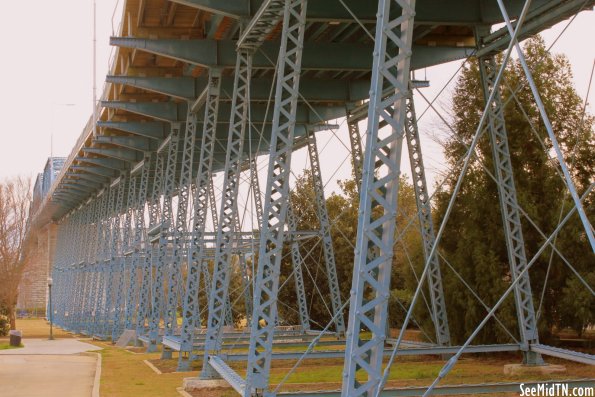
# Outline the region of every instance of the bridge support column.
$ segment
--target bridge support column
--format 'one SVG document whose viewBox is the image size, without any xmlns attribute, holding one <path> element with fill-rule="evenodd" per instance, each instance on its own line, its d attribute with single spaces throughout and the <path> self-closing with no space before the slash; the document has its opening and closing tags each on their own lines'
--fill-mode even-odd
<svg viewBox="0 0 595 397">
<path fill-rule="evenodd" d="M 240 180 L 241 167 L 244 155 L 245 132 L 249 117 L 250 85 L 252 65 L 252 53 L 240 50 L 237 54 L 231 110 L 229 131 L 227 145 L 221 204 L 219 211 L 217 234 L 216 238 L 214 267 L 208 308 L 207 331 L 204 353 L 203 366 L 200 377 L 204 379 L 219 377 L 218 373 L 212 368 L 208 361 L 209 355 L 217 353 L 221 348 L 223 327 L 227 313 L 232 317 L 232 310 L 229 300 L 229 284 L 231 272 L 233 249 L 235 242 L 241 231 L 237 229 L 239 222 L 237 199 Z"/>
<path fill-rule="evenodd" d="M 540 354 L 529 350 L 530 344 L 539 344 L 538 332 L 529 273 L 524 271 L 528 265 L 526 257 L 519 207 L 514 180 L 513 171 L 504 117 L 504 111 L 498 87 L 494 85 L 497 69 L 494 56 L 479 57 L 480 76 L 485 99 L 489 99 L 490 93 L 494 90 L 498 90 L 488 109 L 488 127 L 497 182 L 509 262 L 513 282 L 520 277 L 514 289 L 514 293 L 521 341 L 525 364 L 534 365 L 544 364 Z"/>
<path fill-rule="evenodd" d="M 291 234 L 291 250 L 293 273 L 295 284 L 296 293 L 301 326 L 304 331 L 308 331 L 311 329 L 310 324 L 310 320 L 303 276 L 303 270 L 304 262 L 300 250 L 297 232 L 298 228 L 296 217 L 290 201 L 287 211 L 287 222 L 288 230 Z"/>
<path fill-rule="evenodd" d="M 418 216 L 424 251 L 424 262 L 428 262 L 428 258 L 435 243 L 434 225 L 432 218 L 432 210 L 428 192 L 420 140 L 412 92 L 407 96 L 406 105 L 405 131 L 415 193 Z M 441 346 L 450 346 L 450 335 L 439 260 L 438 251 L 435 250 L 429 263 L 428 280 L 431 304 L 431 315 L 435 328 L 437 344 Z"/>
<path fill-rule="evenodd" d="M 123 173 L 120 177 L 116 202 L 116 208 L 113 219 L 112 228 L 112 237 L 111 258 L 110 265 L 113 270 L 114 277 L 112 285 L 114 289 L 113 293 L 113 311 L 110 307 L 111 317 L 107 325 L 106 338 L 110 338 L 114 343 L 122 332 L 121 321 L 123 313 L 124 299 L 125 277 L 126 266 L 123 254 L 122 231 L 122 219 L 121 215 L 128 204 L 126 200 L 130 183 L 128 174 Z"/>
<path fill-rule="evenodd" d="M 178 371 L 186 371 L 190 369 L 192 359 L 194 332 L 200 325 L 199 296 L 201 271 L 204 264 L 205 256 L 204 237 L 209 206 L 209 198 L 212 187 L 212 166 L 214 154 L 221 82 L 221 71 L 217 69 L 210 69 L 209 74 L 209 81 L 207 89 L 205 105 L 205 113 L 197 174 L 195 183 L 194 206 L 194 213 L 191 234 L 191 240 L 188 247 L 187 260 L 187 275 L 185 287 L 185 294 L 183 301 L 181 340 L 181 345 L 178 364 Z"/>
<path fill-rule="evenodd" d="M 320 224 L 320 230 L 327 275 L 332 307 L 332 314 L 335 319 L 335 330 L 338 335 L 344 335 L 345 331 L 345 325 L 342 310 L 342 303 L 337 275 L 334 250 L 332 240 L 330 223 L 326 203 L 318 150 L 314 132 L 309 131 L 307 144 L 311 167 L 317 213 Z"/>
<path fill-rule="evenodd" d="M 152 283 L 152 259 L 153 245 L 150 241 L 147 231 L 143 232 L 144 244 L 136 247 L 135 254 L 139 259 L 141 270 L 141 276 L 138 312 L 135 325 L 137 338 L 146 333 L 146 322 L 150 315 L 151 306 L 150 299 L 150 291 Z M 152 175 L 153 183 L 151 194 L 147 197 L 147 205 L 149 221 L 149 228 L 153 227 L 158 223 L 159 209 L 159 198 L 162 184 L 163 172 L 163 161 L 161 157 L 154 154 L 145 157 L 145 161 L 142 172 L 142 179 L 146 178 L 147 184 Z M 142 215 L 142 225 L 140 224 L 141 220 L 137 216 L 136 223 L 136 228 L 140 226 L 144 228 L 144 212 Z"/>
<path fill-rule="evenodd" d="M 396 219 L 402 145 L 405 125 L 405 102 L 408 92 L 415 0 L 379 0 L 370 96 L 366 147 L 364 158 L 358 228 L 350 306 L 342 390 L 343 397 L 374 396 L 381 381 L 383 352 L 386 338 L 386 327 Z M 392 89 L 387 98 L 383 97 L 383 89 L 388 84 Z M 371 338 L 364 342 L 361 337 L 362 332 L 371 332 Z M 390 131 L 379 130 L 382 122 L 389 123 Z M 393 9 L 399 13 L 393 20 L 390 13 Z M 364 379 L 355 379 L 360 372 L 364 374 Z"/>
<path fill-rule="evenodd" d="M 148 351 L 155 351 L 159 340 L 160 320 L 163 319 L 165 323 L 164 333 L 169 334 L 173 325 L 167 323 L 164 312 L 165 308 L 166 291 L 163 286 L 168 263 L 171 252 L 169 247 L 169 243 L 171 235 L 171 225 L 173 221 L 173 209 L 172 200 L 176 184 L 175 172 L 177 165 L 177 157 L 179 148 L 181 127 L 180 123 L 171 123 L 171 131 L 168 139 L 164 162 L 163 199 L 163 203 L 160 222 L 156 231 L 158 236 L 157 251 L 157 257 L 155 262 L 155 274 L 152 291 L 152 301 L 153 305 L 151 315 L 149 334 L 149 344 Z M 171 353 L 163 349 L 162 354 L 162 358 L 171 358 Z"/>
<path fill-rule="evenodd" d="M 259 249 L 259 254 L 254 294 L 254 310 L 251 325 L 251 337 L 249 350 L 246 383 L 243 392 L 243 397 L 250 397 L 255 393 L 268 389 L 274 328 L 277 320 L 277 298 L 279 283 L 280 268 L 284 238 L 284 229 L 287 216 L 291 159 L 294 143 L 294 134 L 297 106 L 306 20 L 307 0 L 285 0 L 281 44 L 277 66 L 277 80 L 268 171 Z"/>
</svg>

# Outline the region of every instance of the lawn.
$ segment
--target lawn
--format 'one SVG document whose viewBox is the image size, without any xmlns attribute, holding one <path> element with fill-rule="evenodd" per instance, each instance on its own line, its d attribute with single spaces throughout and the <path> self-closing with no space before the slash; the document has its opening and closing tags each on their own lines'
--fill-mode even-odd
<svg viewBox="0 0 595 397">
<path fill-rule="evenodd" d="M 23 343 L 18 346 L 12 346 L 8 343 L 2 342 L 0 342 L 0 350 L 3 350 L 16 349 L 24 347 Z"/>
<path fill-rule="evenodd" d="M 193 372 L 176 373 L 177 357 L 171 360 L 160 360 L 160 352 L 146 354 L 142 348 L 120 349 L 107 342 L 94 341 L 93 343 L 103 348 L 99 353 L 102 357 L 102 368 L 100 393 L 102 397 L 127 397 L 132 396 L 161 397 L 178 397 L 177 388 L 181 387 L 183 378 L 197 376 L 201 366 L 200 360 L 193 363 Z M 520 362 L 520 355 L 510 354 L 487 357 L 479 355 L 463 357 L 442 384 L 471 384 L 513 381 L 590 378 L 593 376 L 592 367 L 547 357 L 547 363 L 567 365 L 566 374 L 503 377 L 503 368 L 504 364 Z M 300 390 L 339 390 L 343 364 L 341 359 L 317 360 L 317 359 L 304 360 L 300 366 L 283 384 L 281 391 Z M 425 357 L 404 357 L 399 359 L 395 367 L 391 369 L 388 387 L 427 385 L 435 378 L 445 362 L 435 357 Z M 45 338 L 49 333 L 49 325 L 43 320 L 19 320 L 16 327 L 23 331 L 24 337 L 35 338 Z M 271 371 L 271 384 L 276 385 L 282 381 L 295 362 L 291 360 L 279 360 L 274 362 Z M 232 397 L 238 395 L 231 389 L 213 389 L 192 392 L 194 397 Z M 241 376 L 245 376 L 246 362 L 235 362 L 230 364 Z M 54 336 L 59 337 L 73 337 L 60 329 L 54 329 Z M 144 361 L 147 360 L 164 373 L 158 375 Z M 482 396 L 502 397 L 517 396 L 519 393 L 486 395 Z M 0 341 L 0 349 L 7 348 L 8 341 Z"/>
<path fill-rule="evenodd" d="M 27 338 L 34 339 L 41 339 L 48 338 L 50 333 L 50 324 L 44 319 L 16 319 L 16 329 L 22 331 L 22 336 L 25 340 Z M 71 338 L 74 336 L 54 326 L 53 329 L 53 336 L 56 338 Z M 6 337 L 0 338 L 0 341 L 9 339 Z"/>
<path fill-rule="evenodd" d="M 155 360 L 160 357 L 160 353 L 150 353 L 136 354 L 127 350 L 115 347 L 110 342 L 91 342 L 103 348 L 99 353 L 102 357 L 102 368 L 100 388 L 100 396 L 105 397 L 128 397 L 132 396 L 155 397 L 181 397 L 176 388 L 181 387 L 183 378 L 196 375 L 189 373 L 166 373 L 159 375 L 143 362 L 146 360 Z"/>
</svg>

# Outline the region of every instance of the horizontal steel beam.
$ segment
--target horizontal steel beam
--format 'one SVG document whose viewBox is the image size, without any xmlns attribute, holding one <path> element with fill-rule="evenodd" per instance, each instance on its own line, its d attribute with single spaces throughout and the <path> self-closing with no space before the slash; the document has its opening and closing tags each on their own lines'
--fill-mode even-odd
<svg viewBox="0 0 595 397">
<path fill-rule="evenodd" d="M 112 158 L 94 157 L 87 157 L 79 156 L 74 159 L 80 162 L 94 165 L 106 168 L 112 170 L 121 171 L 119 170 L 125 169 L 129 167 L 129 163 L 125 161 Z"/>
<path fill-rule="evenodd" d="M 73 179 L 75 178 L 66 178 L 63 180 L 63 184 L 75 185 L 79 185 L 87 187 L 93 189 L 100 189 L 103 185 L 103 183 L 97 181 L 93 182 L 83 178 Z"/>
<path fill-rule="evenodd" d="M 147 77 L 125 76 L 119 76 L 109 75 L 105 77 L 107 83 L 120 84 L 126 85 L 151 91 L 174 97 L 188 100 L 197 97 L 204 88 L 198 85 L 207 79 L 198 79 L 190 77 Z"/>
<path fill-rule="evenodd" d="M 309 102 L 353 102 L 368 99 L 370 83 L 369 79 L 344 80 L 338 79 L 325 79 L 303 78 L 300 82 L 300 91 L 301 97 Z M 107 81 L 126 85 L 178 98 L 184 98 L 188 100 L 194 100 L 206 88 L 208 79 L 201 77 L 197 78 L 185 77 L 144 77 L 108 76 Z M 276 83 L 270 78 L 252 78 L 251 83 L 251 101 L 265 101 L 269 99 L 272 86 Z M 221 101 L 230 100 L 233 89 L 233 76 L 223 76 L 221 84 Z M 185 85 L 195 87 L 196 96 L 187 96 Z"/>
<path fill-rule="evenodd" d="M 298 104 L 296 119 L 296 123 L 309 124 L 314 124 L 346 116 L 345 106 L 336 106 Z M 125 110 L 137 114 L 158 119 L 171 109 L 171 103 L 167 102 L 135 102 L 113 101 L 102 101 L 103 106 L 111 108 Z M 256 103 L 251 105 L 251 122 L 258 127 L 264 122 L 268 123 L 272 122 L 272 112 L 269 105 Z M 105 127 L 108 126 L 125 131 L 135 131 L 132 133 L 139 133 L 143 123 L 133 122 L 131 126 L 127 126 L 127 122 L 119 122 L 115 123 L 105 122 L 98 124 Z M 228 125 L 231 108 L 231 103 L 221 103 L 219 106 L 219 125 Z M 180 117 L 179 122 L 186 119 L 185 109 L 179 110 L 176 117 Z M 202 123 L 204 116 L 204 112 L 198 112 L 198 122 Z M 158 129 L 159 125 L 155 125 L 150 127 Z M 227 133 L 223 135 L 227 138 Z"/>
<path fill-rule="evenodd" d="M 104 148 L 88 147 L 81 149 L 85 152 L 121 160 L 131 163 L 135 163 L 143 159 L 143 155 L 139 152 L 134 150 L 118 148 Z"/>
<path fill-rule="evenodd" d="M 535 344 L 530 346 L 530 350 L 541 354 L 573 361 L 591 365 L 595 365 L 595 355 L 563 349 L 546 345 L 539 344 Z"/>
<path fill-rule="evenodd" d="M 209 363 L 224 380 L 226 380 L 231 387 L 239 393 L 241 394 L 245 388 L 246 384 L 245 380 L 240 376 L 231 368 L 218 356 L 208 356 Z"/>
<path fill-rule="evenodd" d="M 125 48 L 139 49 L 147 52 L 209 68 L 235 68 L 236 52 L 235 42 L 230 40 L 214 40 L 208 39 L 200 40 L 154 39 L 127 37 L 110 37 L 110 44 Z M 372 66 L 372 49 L 366 45 L 347 43 L 308 43 L 303 50 L 302 70 L 369 71 Z M 413 53 L 411 61 L 411 69 L 418 69 L 464 58 L 470 55 L 474 49 L 470 47 L 445 47 L 413 46 Z M 280 46 L 278 42 L 265 42 L 253 58 L 253 69 L 274 69 Z"/>
<path fill-rule="evenodd" d="M 545 2 L 538 7 L 533 6 L 531 11 L 525 20 L 518 37 L 519 42 L 538 33 L 574 15 L 580 11 L 592 8 L 595 4 L 595 0 L 571 0 L 566 2 L 556 1 L 551 1 Z M 506 27 L 504 27 L 487 37 L 488 41 L 482 49 L 478 51 L 477 56 L 480 57 L 501 52 L 508 46 L 511 37 Z"/>
<path fill-rule="evenodd" d="M 178 122 L 185 121 L 188 106 L 187 103 L 161 102 L 139 102 L 117 101 L 101 101 L 101 106 L 105 108 L 112 109 L 126 110 L 134 113 L 143 115 L 167 122 Z"/>
<path fill-rule="evenodd" d="M 157 145 L 154 141 L 147 138 L 135 136 L 111 136 L 99 135 L 94 138 L 95 142 L 103 144 L 109 144 L 122 147 L 139 151 L 151 151 L 156 149 Z"/>
<path fill-rule="evenodd" d="M 98 175 L 93 175 L 85 173 L 66 172 L 65 176 L 66 178 L 77 179 L 83 179 L 100 184 L 105 184 L 109 179 L 109 178 L 97 176 Z"/>
<path fill-rule="evenodd" d="M 100 166 L 84 165 L 71 165 L 70 168 L 76 171 L 82 171 L 101 176 L 109 178 L 114 178 L 119 174 L 114 171 Z"/>
<path fill-rule="evenodd" d="M 435 24 L 458 25 L 491 24 L 504 22 L 496 2 L 489 0 L 457 0 L 436 2 L 432 0 L 418 0 L 416 6 L 416 15 L 415 19 L 417 24 Z M 326 0 L 313 2 L 308 4 L 307 19 L 311 21 L 326 21 L 330 22 L 345 21 L 354 21 L 350 11 L 354 13 L 361 21 L 375 23 L 378 7 L 377 2 L 357 0 L 343 0 L 349 9 L 349 11 L 338 2 Z M 253 18 L 262 4 L 264 0 L 172 0 L 173 2 L 205 10 L 214 13 L 238 19 Z M 505 0 L 504 2 L 509 11 L 511 18 L 517 18 L 525 1 L 515 0 Z M 547 2 L 560 2 L 557 0 L 534 0 L 532 8 Z M 391 7 L 392 12 L 400 14 L 400 9 L 396 7 Z"/>
<path fill-rule="evenodd" d="M 429 347 L 407 348 L 397 350 L 396 355 L 401 356 L 430 355 L 445 355 L 457 353 L 460 347 L 455 346 L 451 347 L 437 347 Z M 487 345 L 469 346 L 463 351 L 468 354 L 475 353 L 503 352 L 520 351 L 520 345 L 512 344 L 506 345 Z M 333 359 L 345 357 L 345 351 L 314 351 L 307 354 L 305 358 L 314 359 Z M 272 358 L 278 360 L 291 360 L 298 359 L 304 355 L 304 352 L 272 352 Z M 228 362 L 238 361 L 243 361 L 247 359 L 247 354 L 224 354 L 220 355 Z M 384 356 L 390 356 L 394 350 L 391 349 L 384 349 Z"/>
<path fill-rule="evenodd" d="M 98 121 L 96 126 L 103 128 L 109 128 L 157 140 L 162 140 L 166 138 L 170 132 L 170 123 L 159 121 L 146 121 L 141 122 L 125 121 Z"/>
</svg>

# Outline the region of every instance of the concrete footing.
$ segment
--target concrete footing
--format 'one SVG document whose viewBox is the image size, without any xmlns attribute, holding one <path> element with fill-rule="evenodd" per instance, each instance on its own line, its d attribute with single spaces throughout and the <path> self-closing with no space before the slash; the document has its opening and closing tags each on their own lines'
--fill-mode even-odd
<svg viewBox="0 0 595 397">
<path fill-rule="evenodd" d="M 566 372 L 566 367 L 563 365 L 553 365 L 549 364 L 541 365 L 532 365 L 516 364 L 508 364 L 504 366 L 503 371 L 505 375 L 521 375 L 544 374 L 562 373 Z"/>
<path fill-rule="evenodd" d="M 231 387 L 226 381 L 221 379 L 209 380 L 202 380 L 195 377 L 193 378 L 183 378 L 183 390 L 188 391 L 192 391 L 206 389 L 231 389 Z"/>
</svg>

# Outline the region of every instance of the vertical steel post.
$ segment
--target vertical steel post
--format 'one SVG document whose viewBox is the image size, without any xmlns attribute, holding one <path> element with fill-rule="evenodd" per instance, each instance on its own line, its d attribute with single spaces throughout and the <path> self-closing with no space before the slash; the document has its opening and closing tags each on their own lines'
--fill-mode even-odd
<svg viewBox="0 0 595 397">
<path fill-rule="evenodd" d="M 172 200 L 176 184 L 175 180 L 180 131 L 181 127 L 180 123 L 172 123 L 164 161 L 163 202 L 160 223 L 157 230 L 158 236 L 157 257 L 155 262 L 155 275 L 152 288 L 152 305 L 151 318 L 149 328 L 149 342 L 148 351 L 156 351 L 159 338 L 159 324 L 162 317 L 165 321 L 164 310 L 165 296 L 164 275 L 168 262 L 170 234 L 170 229 L 173 219 L 173 211 Z M 170 332 L 173 324 L 165 322 L 165 332 Z M 168 356 L 165 349 L 162 353 L 162 359 Z"/>
<path fill-rule="evenodd" d="M 427 262 L 435 242 L 435 236 L 430 198 L 427 188 L 427 184 L 415 109 L 412 93 L 407 97 L 406 107 L 405 130 L 416 201 L 418 216 L 424 251 L 424 257 Z M 431 314 L 435 328 L 437 344 L 443 346 L 450 345 L 450 337 L 445 300 L 440 269 L 440 263 L 437 250 L 435 250 L 429 263 L 428 279 L 432 310 Z"/>
<path fill-rule="evenodd" d="M 137 176 L 138 182 L 138 191 L 135 195 L 135 201 L 133 205 L 134 224 L 133 228 L 134 232 L 130 248 L 132 255 L 130 285 L 126 300 L 125 329 L 132 329 L 137 324 L 139 318 L 143 318 L 144 322 L 145 312 L 141 313 L 141 306 L 146 309 L 146 305 L 142 303 L 142 299 L 148 300 L 148 296 L 143 296 L 143 276 L 146 266 L 144 266 L 145 262 L 143 246 L 146 242 L 145 220 L 145 207 L 147 200 L 147 196 L 150 170 L 152 155 L 145 154 L 143 161 L 140 177 Z M 135 313 L 137 321 L 134 319 Z"/>
<path fill-rule="evenodd" d="M 201 373 L 201 379 L 218 377 L 217 372 L 209 365 L 208 356 L 219 351 L 221 344 L 221 338 L 226 312 L 231 316 L 231 307 L 228 307 L 228 293 L 232 259 L 234 238 L 240 231 L 236 229 L 236 221 L 239 215 L 237 201 L 242 161 L 244 156 L 243 150 L 250 97 L 250 88 L 252 61 L 252 53 L 240 49 L 237 54 L 231 110 L 221 202 L 218 219 L 219 223 L 217 230 L 214 265 L 208 308 L 207 331 L 205 343 L 203 366 Z"/>
<path fill-rule="evenodd" d="M 494 89 L 496 94 L 488 109 L 488 129 L 498 185 L 498 189 L 510 269 L 514 282 L 520 275 L 520 279 L 515 286 L 514 291 L 522 348 L 524 352 L 524 363 L 532 365 L 544 364 L 540 354 L 529 351 L 530 344 L 539 344 L 537 322 L 534 307 L 530 279 L 528 272 L 523 272 L 527 266 L 526 254 L 516 190 L 504 116 L 504 111 L 500 96 L 499 87 L 494 85 L 495 76 L 498 69 L 493 55 L 479 58 L 480 75 L 484 96 L 487 100 Z"/>
<path fill-rule="evenodd" d="M 114 285 L 115 289 L 114 294 L 114 305 L 111 330 L 108 328 L 112 342 L 115 343 L 123 331 L 122 321 L 122 317 L 124 313 L 124 290 L 126 286 L 126 279 L 125 274 L 126 270 L 122 235 L 122 231 L 127 229 L 122 227 L 122 214 L 128 204 L 126 200 L 130 192 L 130 181 L 129 174 L 127 173 L 121 176 L 116 205 L 116 211 L 113 224 L 115 229 L 114 242 L 112 248 L 112 261 L 111 266 L 113 267 L 115 276 Z"/>
<path fill-rule="evenodd" d="M 204 236 L 209 208 L 209 192 L 212 188 L 212 168 L 215 146 L 221 82 L 221 70 L 212 68 L 209 72 L 209 82 L 205 105 L 205 116 L 203 127 L 198 167 L 195 183 L 194 206 L 194 212 L 192 222 L 191 239 L 187 248 L 187 273 L 182 315 L 181 344 L 178 366 L 178 370 L 183 371 L 189 370 L 192 357 L 194 332 L 196 327 L 200 327 L 199 298 L 201 268 L 205 257 Z"/>
<path fill-rule="evenodd" d="M 358 123 L 359 119 L 350 115 L 349 110 L 347 120 L 351 152 L 353 173 L 354 175 L 356 187 L 360 193 L 360 189 L 362 180 L 363 152 L 360 133 L 360 132 Z"/>
<path fill-rule="evenodd" d="M 382 376 L 382 361 L 386 335 L 387 314 L 395 232 L 402 143 L 405 124 L 405 100 L 408 92 L 415 0 L 379 0 L 378 7 L 373 66 L 368 113 L 368 127 L 363 169 L 358 229 L 355 254 L 355 265 L 352 284 L 342 391 L 342 397 L 354 397 L 364 395 L 373 396 L 377 390 Z M 395 89 L 385 98 L 382 91 L 388 85 Z M 370 340 L 362 341 L 360 335 L 364 332 L 371 332 Z M 390 131 L 380 130 L 380 124 L 384 121 L 388 123 Z M 365 374 L 363 381 L 355 379 L 359 370 Z"/>
<path fill-rule="evenodd" d="M 307 0 L 285 0 L 281 44 L 277 66 L 277 81 L 270 148 L 269 164 L 267 174 L 267 184 L 259 248 L 259 258 L 255 280 L 254 303 L 254 311 L 251 324 L 251 338 L 249 350 L 246 384 L 243 395 L 249 397 L 259 389 L 268 389 L 274 328 L 277 318 L 277 299 L 280 269 L 289 196 L 289 180 L 294 139 L 297 105 L 306 20 Z"/>
<path fill-rule="evenodd" d="M 316 209 L 320 225 L 320 229 L 327 276 L 332 307 L 332 314 L 335 319 L 335 329 L 338 335 L 343 335 L 345 332 L 345 325 L 342 310 L 342 304 L 337 274 L 334 250 L 332 240 L 330 222 L 327 209 L 319 157 L 315 134 L 313 131 L 309 131 L 307 144 L 311 167 L 312 177 L 315 197 Z"/>
<path fill-rule="evenodd" d="M 189 199 L 191 188 L 194 151 L 196 137 L 197 123 L 197 115 L 193 112 L 188 112 L 185 132 L 183 141 L 181 169 L 180 168 L 177 210 L 175 223 L 169 228 L 173 235 L 172 248 L 172 255 L 169 267 L 168 292 L 168 298 L 165 317 L 166 329 L 166 336 L 172 336 L 177 325 L 178 290 L 182 269 L 182 260 L 183 260 L 187 229 L 187 219 Z M 171 357 L 171 353 L 165 345 L 163 348 L 164 356 Z"/>
<path fill-rule="evenodd" d="M 305 265 L 300 251 L 297 233 L 298 227 L 296 217 L 290 201 L 287 211 L 287 220 L 288 230 L 292 237 L 290 238 L 291 245 L 292 265 L 298 306 L 298 310 L 300 318 L 300 322 L 304 331 L 310 331 L 310 320 L 302 270 Z"/>
</svg>

